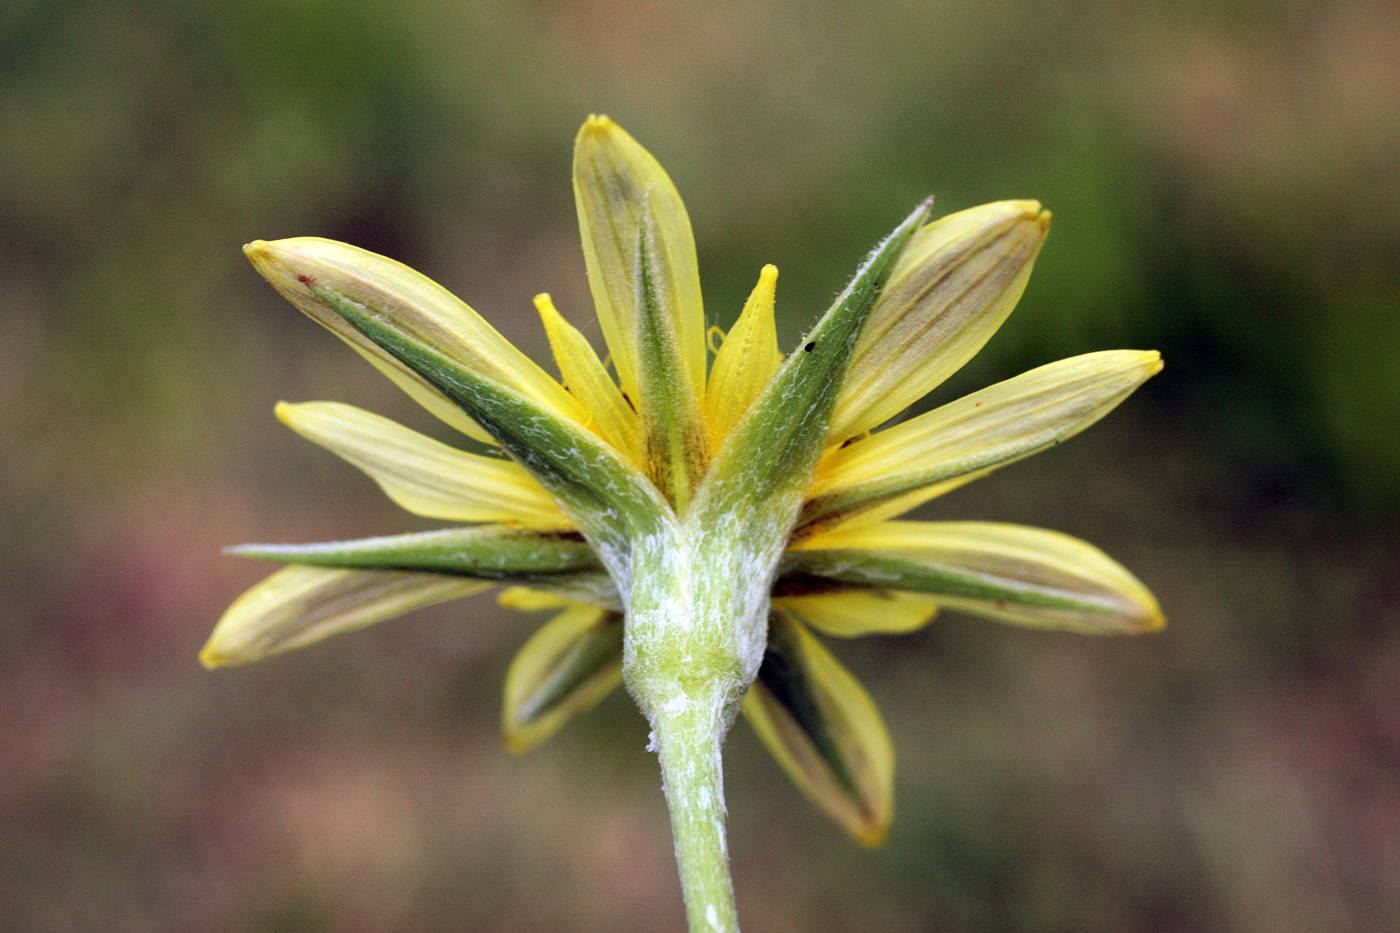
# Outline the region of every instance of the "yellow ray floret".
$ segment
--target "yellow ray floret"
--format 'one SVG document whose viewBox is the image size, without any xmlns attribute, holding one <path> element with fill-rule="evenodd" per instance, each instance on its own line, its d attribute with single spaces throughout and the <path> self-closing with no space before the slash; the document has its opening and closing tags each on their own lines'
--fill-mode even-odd
<svg viewBox="0 0 1400 933">
<path fill-rule="evenodd" d="M 845 526 L 804 539 L 794 546 L 794 551 L 827 550 L 875 565 L 888 560 L 879 574 L 881 585 L 929 592 L 929 581 L 940 605 L 1018 625 L 1099 634 L 1128 634 L 1155 630 L 1166 624 L 1161 609 L 1150 591 L 1124 567 L 1093 545 L 1063 533 L 1004 523 L 887 521 L 871 525 Z"/>
<path fill-rule="evenodd" d="M 657 261 L 664 274 L 656 284 L 657 297 L 668 316 L 696 397 L 703 391 L 705 371 L 704 319 L 694 241 L 688 214 L 673 183 L 654 157 L 606 116 L 591 116 L 580 130 L 575 145 L 574 188 L 588 276 L 598 317 L 624 392 L 636 401 L 639 386 L 637 333 L 638 247 L 644 218 L 649 211 L 655 223 Z"/>
<path fill-rule="evenodd" d="M 874 428 L 925 395 L 970 359 L 1000 326 L 1019 300 L 1049 226 L 1049 214 L 1035 201 L 1007 201 L 985 205 L 949 215 L 919 230 L 901 257 L 860 335 L 828 436 L 834 444 Z"/>
<path fill-rule="evenodd" d="M 790 675 L 785 690 L 773 690 L 760 676 L 743 700 L 742 710 L 758 736 L 798 787 L 813 803 L 866 847 L 883 842 L 893 815 L 894 751 L 879 710 L 862 685 L 802 625 L 780 611 L 772 614 L 773 640 L 770 651 L 780 644 Z M 806 691 L 811 702 L 805 711 L 784 703 L 782 693 L 792 693 Z"/>
<path fill-rule="evenodd" d="M 902 634 L 917 630 L 932 621 L 937 611 L 937 602 L 926 594 L 908 593 L 885 589 L 864 589 L 795 596 L 781 596 L 773 598 L 773 607 L 794 613 L 810 626 L 825 635 L 847 638 L 878 634 Z"/>
<path fill-rule="evenodd" d="M 503 589 L 496 596 L 498 604 L 504 607 L 519 611 L 535 611 L 564 608 L 575 604 L 576 601 L 558 594 L 524 586 L 512 586 Z"/>
<path fill-rule="evenodd" d="M 293 565 L 278 571 L 239 597 L 221 617 L 199 658 L 208 668 L 247 663 L 305 646 L 337 634 L 359 629 L 403 614 L 416 608 L 463 597 L 490 587 L 492 582 L 413 572 L 333 569 Z"/>
<path fill-rule="evenodd" d="M 1163 367 L 1157 351 L 1116 350 L 1091 353 L 1045 365 L 952 402 L 903 423 L 828 452 L 809 489 L 803 522 L 835 523 L 878 505 L 881 517 L 897 514 L 995 469 L 1048 448 L 1091 426 Z M 898 502 L 894 512 L 885 503 Z"/>
<path fill-rule="evenodd" d="M 394 260 L 339 242 L 312 236 L 272 241 L 254 241 L 243 249 L 259 272 L 298 308 L 348 341 L 383 371 L 402 374 L 422 389 L 410 393 L 422 402 L 425 395 L 440 400 L 428 406 L 437 415 L 444 406 L 455 409 L 439 392 L 349 325 L 334 309 L 332 302 L 343 302 L 384 321 L 409 338 L 440 353 L 473 372 L 518 391 L 561 416 L 578 422 L 587 419 L 580 406 L 555 380 L 496 331 L 471 308 L 429 278 Z M 469 433 L 478 439 L 491 440 L 479 427 Z"/>
<path fill-rule="evenodd" d="M 410 512 L 432 518 L 468 522 L 504 522 L 538 527 L 561 528 L 572 525 L 553 499 L 527 472 L 512 461 L 467 453 L 445 445 L 382 417 L 342 403 L 316 402 L 299 404 L 279 403 L 275 411 L 280 420 L 301 435 L 329 450 L 366 472 L 392 500 Z"/>
<path fill-rule="evenodd" d="M 575 716 L 593 707 L 622 682 L 622 628 L 621 615 L 575 602 L 533 634 L 517 654 L 505 677 L 502 728 L 508 749 L 518 755 L 539 745 Z"/>
<path fill-rule="evenodd" d="M 777 268 L 771 264 L 765 266 L 736 323 L 725 337 L 715 356 L 706 388 L 705 413 L 712 449 L 716 449 L 777 371 L 783 360 L 777 342 L 774 308 Z"/>
<path fill-rule="evenodd" d="M 566 388 L 582 405 L 592 418 L 587 426 L 629 459 L 636 461 L 638 429 L 637 418 L 587 339 L 558 313 L 548 294 L 539 294 L 533 301 L 542 319 L 551 348 Z"/>
</svg>

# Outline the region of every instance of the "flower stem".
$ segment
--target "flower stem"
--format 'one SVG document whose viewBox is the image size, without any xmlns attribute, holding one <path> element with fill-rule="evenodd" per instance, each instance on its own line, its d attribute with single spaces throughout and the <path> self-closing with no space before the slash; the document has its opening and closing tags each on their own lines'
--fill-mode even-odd
<svg viewBox="0 0 1400 933">
<path fill-rule="evenodd" d="M 655 744 L 659 755 L 690 933 L 717 931 L 736 933 L 739 929 L 728 862 L 720 746 L 729 723 L 725 691 L 690 691 L 655 709 L 652 719 Z"/>
</svg>

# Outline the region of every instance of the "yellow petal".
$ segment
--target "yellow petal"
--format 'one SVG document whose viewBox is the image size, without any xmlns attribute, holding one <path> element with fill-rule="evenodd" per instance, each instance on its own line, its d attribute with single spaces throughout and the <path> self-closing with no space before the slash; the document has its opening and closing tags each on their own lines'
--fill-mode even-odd
<svg viewBox="0 0 1400 933">
<path fill-rule="evenodd" d="M 937 612 L 937 603 L 925 594 L 907 593 L 885 589 L 859 589 L 790 596 L 776 596 L 773 600 L 773 607 L 793 612 L 811 627 L 829 636 L 846 638 L 877 634 L 901 634 L 917 630 L 931 622 Z"/>
<path fill-rule="evenodd" d="M 314 402 L 300 404 L 278 403 L 276 415 L 294 431 L 343 458 L 370 475 L 392 500 L 410 512 L 432 518 L 468 522 L 506 522 L 545 527 L 570 527 L 570 523 L 549 494 L 525 470 L 510 460 L 476 455 L 457 450 L 379 416 L 343 403 Z"/>
<path fill-rule="evenodd" d="M 759 281 L 749 297 L 737 321 L 716 353 L 706 389 L 705 412 L 712 448 L 718 449 L 731 429 L 747 411 L 752 402 L 777 371 L 782 361 L 777 341 L 774 313 L 775 287 L 778 271 L 774 265 L 766 265 L 761 272 Z"/>
<path fill-rule="evenodd" d="M 898 425 L 831 451 L 822 463 L 810 487 L 802 521 L 832 521 L 922 488 L 927 494 L 900 500 L 907 509 L 964 482 L 973 474 L 978 476 L 1055 445 L 1095 423 L 1163 367 L 1158 352 L 1121 350 L 1091 353 L 1043 366 L 970 395 Z"/>
<path fill-rule="evenodd" d="M 497 595 L 497 601 L 501 606 L 521 611 L 534 611 L 564 608 L 575 604 L 575 600 L 554 593 L 523 586 L 513 586 L 501 590 Z"/>
<path fill-rule="evenodd" d="M 1160 608 L 1150 591 L 1124 567 L 1097 548 L 1077 538 L 1048 530 L 1001 523 L 888 521 L 872 525 L 844 526 L 798 541 L 789 552 L 789 567 L 799 572 L 844 582 L 922 592 L 934 597 L 939 605 L 1015 624 L 1093 634 L 1131 634 L 1155 630 L 1166 624 Z"/>
<path fill-rule="evenodd" d="M 793 541 L 803 541 L 810 535 L 821 534 L 839 527 L 843 529 L 868 526 L 901 516 L 922 504 L 993 472 L 989 469 L 964 475 L 944 482 L 932 484 L 895 497 L 870 508 L 814 521 L 801 525 L 794 531 Z"/>
<path fill-rule="evenodd" d="M 489 581 L 470 580 L 451 576 L 392 571 L 343 570 L 293 565 L 278 571 L 240 596 L 221 617 L 199 658 L 209 668 L 247 663 L 308 645 L 328 637 L 383 621 L 420 607 L 473 594 L 494 585 Z"/>
<path fill-rule="evenodd" d="M 634 460 L 637 443 L 637 416 L 624 399 L 619 389 L 585 337 L 559 314 L 548 294 L 540 294 L 533 301 L 541 317 L 566 389 L 578 399 L 591 417 L 588 427 L 628 458 Z"/>
<path fill-rule="evenodd" d="M 536 632 L 519 651 L 510 666 L 505 680 L 502 725 L 507 746 L 513 753 L 523 753 L 543 742 L 573 717 L 595 706 L 622 681 L 622 614 L 575 603 Z"/>
<path fill-rule="evenodd" d="M 884 840 L 892 817 L 894 757 L 892 745 L 876 705 L 858 681 L 802 626 L 779 611 L 770 616 L 770 647 L 759 675 L 741 706 L 754 730 L 786 773 L 812 802 L 865 846 L 877 845 Z"/>
<path fill-rule="evenodd" d="M 311 236 L 273 241 L 254 241 L 243 248 L 257 270 L 294 305 L 350 343 L 384 372 L 397 373 L 400 386 L 406 381 L 421 387 L 414 397 L 433 396 L 442 401 L 429 406 L 436 414 L 448 402 L 439 392 L 351 326 L 316 293 L 320 290 L 328 291 L 388 322 L 398 331 L 480 375 L 517 390 L 564 417 L 580 422 L 586 417 L 577 402 L 541 368 L 513 346 L 472 309 L 434 281 L 394 260 L 336 241 Z M 485 435 L 478 427 L 473 436 Z"/>
<path fill-rule="evenodd" d="M 562 608 L 579 603 L 619 612 L 624 609 L 623 602 L 611 577 L 605 572 L 564 575 L 554 578 L 532 580 L 528 586 L 512 586 L 502 591 L 497 598 L 500 605 L 517 610 L 531 611 Z"/>
<path fill-rule="evenodd" d="M 574 187 L 589 282 L 601 326 L 624 392 L 634 400 L 638 398 L 638 349 L 637 342 L 638 246 L 645 213 L 650 210 L 657 230 L 656 259 L 665 274 L 655 284 L 658 299 L 671 317 L 671 325 L 696 397 L 703 390 L 705 365 L 704 320 L 694 242 L 689 219 L 675 186 L 655 158 L 606 116 L 590 116 L 575 139 Z"/>
<path fill-rule="evenodd" d="M 946 216 L 916 233 L 891 276 L 859 338 L 832 424 L 829 440 L 835 444 L 880 425 L 937 386 L 980 350 L 1018 302 L 1048 228 L 1049 216 L 1036 201 L 1006 201 L 986 205 Z"/>
</svg>

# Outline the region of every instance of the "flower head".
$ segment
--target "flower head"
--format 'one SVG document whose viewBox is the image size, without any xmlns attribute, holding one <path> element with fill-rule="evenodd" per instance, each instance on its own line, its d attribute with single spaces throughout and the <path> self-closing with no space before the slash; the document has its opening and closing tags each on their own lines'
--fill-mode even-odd
<svg viewBox="0 0 1400 933">
<path fill-rule="evenodd" d="M 446 445 L 363 410 L 337 403 L 278 404 L 277 415 L 287 426 L 369 474 L 392 499 L 410 512 L 460 525 L 437 531 L 325 544 L 241 547 L 237 553 L 289 564 L 239 598 L 219 622 L 200 658 L 210 667 L 253 661 L 501 583 L 503 606 L 557 613 L 521 649 L 507 674 L 503 720 L 506 743 L 517 752 L 533 747 L 624 680 L 649 716 L 668 694 L 658 684 L 689 684 L 711 668 L 722 673 L 724 710 L 737 705 L 798 787 L 851 834 L 868 845 L 882 840 L 892 814 L 893 753 L 872 698 L 817 638 L 908 632 L 927 624 L 941 607 L 1019 625 L 1101 634 L 1145 632 L 1164 624 L 1155 599 L 1128 571 L 1088 543 L 1054 532 L 1007 524 L 898 520 L 914 506 L 1070 437 L 1095 422 L 1162 367 L 1155 351 L 1104 351 L 1051 363 L 890 427 L 880 427 L 942 382 L 978 351 L 1018 302 L 1048 229 L 1050 215 L 1035 201 L 1000 201 L 927 222 L 927 202 L 876 248 L 832 308 L 786 359 L 778 351 L 774 321 L 777 269 L 767 265 L 729 334 L 708 353 L 696 255 L 688 217 L 674 185 L 652 156 L 606 117 L 589 117 L 575 143 L 574 186 L 589 281 L 614 373 L 544 294 L 535 299 L 560 375 L 558 379 L 516 350 L 473 310 L 431 280 L 391 259 L 314 237 L 251 243 L 244 249 L 256 268 L 292 303 L 340 337 L 434 414 L 472 440 L 501 447 L 508 459 Z"/>
</svg>

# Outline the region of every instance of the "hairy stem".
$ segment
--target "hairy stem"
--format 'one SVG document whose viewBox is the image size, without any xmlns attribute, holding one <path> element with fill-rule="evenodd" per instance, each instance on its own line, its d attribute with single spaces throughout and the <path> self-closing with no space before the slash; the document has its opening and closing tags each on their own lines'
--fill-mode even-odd
<svg viewBox="0 0 1400 933">
<path fill-rule="evenodd" d="M 720 747 L 728 724 L 729 691 L 723 688 L 708 691 L 693 688 L 667 702 L 657 706 L 652 717 L 654 741 L 660 760 L 690 932 L 739 931 L 728 860 Z"/>
</svg>

